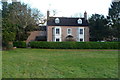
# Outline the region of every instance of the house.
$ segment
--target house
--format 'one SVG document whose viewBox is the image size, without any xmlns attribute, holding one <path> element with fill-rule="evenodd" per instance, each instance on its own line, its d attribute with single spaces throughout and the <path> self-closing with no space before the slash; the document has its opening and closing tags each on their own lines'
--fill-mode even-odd
<svg viewBox="0 0 120 80">
<path fill-rule="evenodd" d="M 44 27 L 44 30 L 39 29 L 36 31 L 30 33 L 32 34 L 28 37 L 27 42 L 34 41 L 45 41 L 45 40 L 49 42 L 55 42 L 70 41 L 75 41 L 82 42 L 89 41 L 89 28 L 87 18 L 87 14 L 85 11 L 84 16 L 85 17 L 81 18 L 65 17 L 50 17 L 49 15 L 49 11 L 47 11 L 47 25 L 45 26 L 41 26 Z M 42 37 L 44 37 L 44 40 L 42 40 Z"/>
<path fill-rule="evenodd" d="M 87 15 L 86 11 L 84 14 L 84 18 L 79 18 L 63 17 L 49 17 L 49 12 L 46 13 L 48 14 L 47 17 L 48 17 L 47 20 L 48 20 L 47 23 L 47 39 L 48 43 L 50 41 L 54 42 L 69 41 L 76 41 L 80 42 L 89 41 L 89 28 L 87 19 Z"/>
</svg>

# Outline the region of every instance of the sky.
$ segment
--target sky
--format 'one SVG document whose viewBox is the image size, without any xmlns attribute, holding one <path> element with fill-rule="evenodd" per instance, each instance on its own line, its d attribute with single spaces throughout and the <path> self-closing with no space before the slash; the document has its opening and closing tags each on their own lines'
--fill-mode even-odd
<svg viewBox="0 0 120 80">
<path fill-rule="evenodd" d="M 78 16 L 82 17 L 85 11 L 86 11 L 89 16 L 96 13 L 106 15 L 104 16 L 108 15 L 108 10 L 110 6 L 112 0 L 20 0 L 22 1 L 29 4 L 31 7 L 37 8 L 44 14 L 46 14 L 47 10 L 53 11 L 51 10 L 56 10 L 57 14 L 56 12 L 56 16 L 63 16 L 65 17 Z M 52 13 L 51 11 L 51 15 L 52 17 Z"/>
<path fill-rule="evenodd" d="M 107 14 L 108 16 L 108 10 L 112 1 L 113 0 L 18 0 L 28 4 L 33 8 L 37 8 L 44 14 L 46 14 L 47 10 L 50 10 L 51 12 L 51 17 L 52 15 L 52 10 L 56 10 L 56 12 L 57 12 L 55 16 L 56 16 L 63 17 L 61 16 L 65 17 L 78 16 L 82 17 L 85 11 L 87 12 L 88 16 L 92 16 L 91 15 L 96 13 L 98 14 L 102 14 L 106 16 Z"/>
</svg>

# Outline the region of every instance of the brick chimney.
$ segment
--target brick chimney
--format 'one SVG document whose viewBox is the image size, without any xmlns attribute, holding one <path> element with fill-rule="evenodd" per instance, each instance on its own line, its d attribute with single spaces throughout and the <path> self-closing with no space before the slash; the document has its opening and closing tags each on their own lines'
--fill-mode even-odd
<svg viewBox="0 0 120 80">
<path fill-rule="evenodd" d="M 50 13 L 48 9 L 47 11 L 47 21 L 49 18 Z"/>
<path fill-rule="evenodd" d="M 84 15 L 85 20 L 87 20 L 87 12 L 85 10 Z"/>
</svg>

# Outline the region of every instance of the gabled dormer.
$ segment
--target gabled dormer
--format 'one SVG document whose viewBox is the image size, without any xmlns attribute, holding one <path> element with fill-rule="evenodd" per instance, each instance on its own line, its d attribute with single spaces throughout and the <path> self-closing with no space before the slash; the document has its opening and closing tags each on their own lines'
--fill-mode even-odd
<svg viewBox="0 0 120 80">
<path fill-rule="evenodd" d="M 82 24 L 82 19 L 78 19 L 77 22 L 78 24 Z"/>
<path fill-rule="evenodd" d="M 56 24 L 60 23 L 60 19 L 59 18 L 55 18 L 55 22 Z"/>
</svg>

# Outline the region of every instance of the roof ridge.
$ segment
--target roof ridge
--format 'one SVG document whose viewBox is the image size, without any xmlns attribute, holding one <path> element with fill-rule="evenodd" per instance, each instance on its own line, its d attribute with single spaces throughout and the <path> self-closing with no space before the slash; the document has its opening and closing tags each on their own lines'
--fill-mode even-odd
<svg viewBox="0 0 120 80">
<path fill-rule="evenodd" d="M 84 20 L 84 17 L 48 17 L 51 18 L 83 18 Z"/>
</svg>

